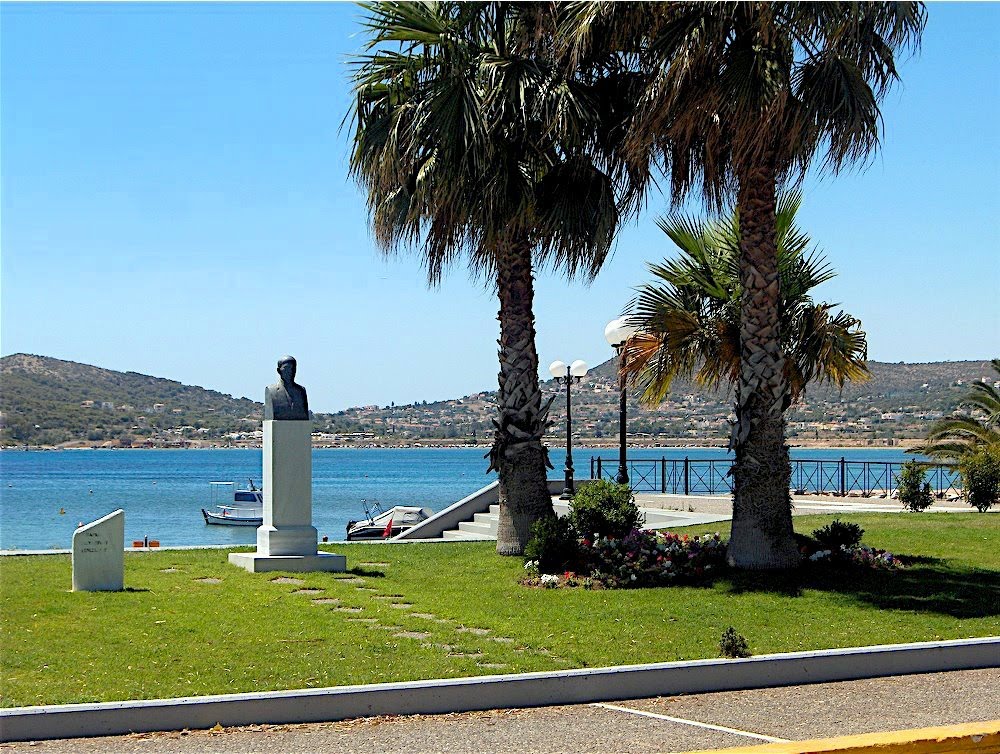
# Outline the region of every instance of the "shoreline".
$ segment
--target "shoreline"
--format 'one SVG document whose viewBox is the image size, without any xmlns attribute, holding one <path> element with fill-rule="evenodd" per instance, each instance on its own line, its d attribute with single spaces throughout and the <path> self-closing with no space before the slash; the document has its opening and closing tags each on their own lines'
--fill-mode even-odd
<svg viewBox="0 0 1000 754">
<path fill-rule="evenodd" d="M 105 450 L 124 451 L 147 450 L 261 450 L 260 444 L 232 445 L 192 444 L 184 447 L 170 446 L 111 446 L 104 444 L 79 442 L 52 446 L 0 446 L 0 452 L 39 452 Z M 854 450 L 865 449 L 877 451 L 888 450 L 907 450 L 919 446 L 923 440 L 912 438 L 904 438 L 887 442 L 832 440 L 793 440 L 786 441 L 790 449 Z M 413 450 L 440 449 L 445 450 L 478 448 L 486 451 L 491 447 L 487 444 L 476 444 L 441 441 L 425 441 L 409 443 L 386 443 L 374 442 L 338 445 L 324 444 L 313 444 L 313 450 L 357 450 L 390 449 Z M 629 450 L 660 450 L 664 451 L 689 450 L 726 450 L 727 444 L 720 442 L 699 441 L 692 443 L 629 443 Z M 597 443 L 582 441 L 573 444 L 574 451 L 618 451 L 617 443 Z M 551 450 L 563 449 L 562 443 L 545 446 Z"/>
</svg>

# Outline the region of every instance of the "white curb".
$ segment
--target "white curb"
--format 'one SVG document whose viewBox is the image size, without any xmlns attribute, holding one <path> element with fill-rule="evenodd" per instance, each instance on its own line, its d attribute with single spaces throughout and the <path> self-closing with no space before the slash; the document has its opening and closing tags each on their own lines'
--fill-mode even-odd
<svg viewBox="0 0 1000 754">
<path fill-rule="evenodd" d="M 423 714 L 584 703 L 646 697 L 782 686 L 942 671 L 1000 667 L 1000 637 L 970 639 L 777 654 L 737 660 L 713 659 L 603 668 L 299 690 L 121 702 L 23 707 L 0 710 L 0 741 L 38 740 L 210 727 L 330 721 L 369 716 Z"/>
</svg>

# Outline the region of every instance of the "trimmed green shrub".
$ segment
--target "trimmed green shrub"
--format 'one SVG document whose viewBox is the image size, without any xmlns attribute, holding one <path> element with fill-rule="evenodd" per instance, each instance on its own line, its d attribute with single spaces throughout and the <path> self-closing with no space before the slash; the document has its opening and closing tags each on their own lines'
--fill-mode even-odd
<svg viewBox="0 0 1000 754">
<path fill-rule="evenodd" d="M 618 484 L 605 480 L 600 480 L 581 487 L 570 502 L 570 518 L 576 531 L 584 538 L 600 537 L 623 538 L 635 529 L 640 529 L 645 519 L 634 502 L 634 495 L 628 485 Z"/>
<path fill-rule="evenodd" d="M 915 460 L 909 460 L 902 465 L 899 481 L 898 498 L 905 508 L 915 512 L 923 511 L 933 503 L 933 496 L 931 492 L 930 484 L 924 481 L 925 475 L 924 465 Z"/>
<path fill-rule="evenodd" d="M 822 547 L 838 552 L 842 546 L 850 548 L 860 543 L 865 530 L 857 524 L 848 522 L 843 522 L 835 518 L 832 522 L 812 532 L 812 537 L 819 542 Z"/>
<path fill-rule="evenodd" d="M 726 630 L 722 635 L 719 644 L 720 656 L 728 658 L 744 658 L 752 656 L 746 638 L 737 632 L 734 627 L 730 626 Z"/>
<path fill-rule="evenodd" d="M 962 476 L 966 500 L 981 512 L 986 512 L 992 505 L 1000 503 L 1000 448 L 991 445 L 971 454 L 960 462 L 959 467 Z"/>
<path fill-rule="evenodd" d="M 544 574 L 561 573 L 571 568 L 578 558 L 579 551 L 576 533 L 569 518 L 552 515 L 541 518 L 532 524 L 529 540 L 525 549 L 526 561 L 535 561 L 539 573 Z"/>
</svg>

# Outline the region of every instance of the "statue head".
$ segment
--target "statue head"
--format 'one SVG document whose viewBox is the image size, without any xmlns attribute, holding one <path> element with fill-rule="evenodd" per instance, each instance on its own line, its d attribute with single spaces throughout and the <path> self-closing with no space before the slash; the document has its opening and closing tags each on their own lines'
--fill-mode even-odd
<svg viewBox="0 0 1000 754">
<path fill-rule="evenodd" d="M 277 371 L 281 378 L 282 382 L 287 383 L 293 383 L 296 372 L 297 363 L 294 357 L 287 355 L 279 359 L 277 365 Z"/>
</svg>

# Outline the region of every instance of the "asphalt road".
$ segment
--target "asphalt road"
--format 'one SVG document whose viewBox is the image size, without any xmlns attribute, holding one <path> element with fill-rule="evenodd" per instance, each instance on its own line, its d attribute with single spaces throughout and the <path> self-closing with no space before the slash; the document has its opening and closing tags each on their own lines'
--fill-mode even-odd
<svg viewBox="0 0 1000 754">
<path fill-rule="evenodd" d="M 797 740 L 1000 719 L 1000 669 L 987 669 L 744 691 L 620 701 L 611 703 L 426 716 L 369 718 L 333 723 L 249 727 L 212 731 L 188 731 L 95 738 L 0 744 L 0 752 L 67 753 L 259 754 L 317 752 L 353 754 L 407 754 L 441 752 L 452 754 L 549 754 L 590 752 L 639 754 L 741 746 L 778 739 Z"/>
</svg>

